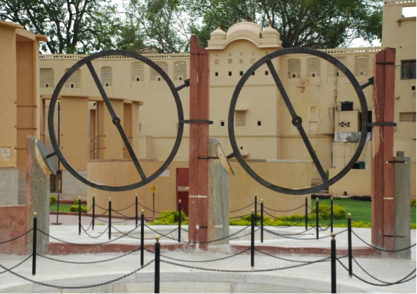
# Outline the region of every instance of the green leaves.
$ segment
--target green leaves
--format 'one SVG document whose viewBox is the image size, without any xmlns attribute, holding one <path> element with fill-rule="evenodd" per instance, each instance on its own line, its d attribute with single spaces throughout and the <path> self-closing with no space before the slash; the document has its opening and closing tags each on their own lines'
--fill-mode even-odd
<svg viewBox="0 0 417 294">
<path fill-rule="evenodd" d="M 45 52 L 56 53 L 88 53 L 105 49 L 112 49 L 112 39 L 120 25 L 120 20 L 115 13 L 116 11 L 116 6 L 110 4 L 111 0 L 12 0 L 0 0 L 0 11 L 3 11 L 2 15 L 2 19 L 20 24 L 33 33 L 45 35 L 48 37 L 49 41 L 46 45 L 42 45 L 41 50 Z"/>
</svg>

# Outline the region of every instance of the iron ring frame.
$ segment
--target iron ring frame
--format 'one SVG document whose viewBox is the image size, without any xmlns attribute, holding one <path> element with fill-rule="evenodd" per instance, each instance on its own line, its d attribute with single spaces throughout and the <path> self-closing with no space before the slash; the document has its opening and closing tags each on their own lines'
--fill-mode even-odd
<svg viewBox="0 0 417 294">
<path fill-rule="evenodd" d="M 363 89 L 350 70 L 336 58 L 321 51 L 308 48 L 303 48 L 294 48 L 282 49 L 271 53 L 260 59 L 247 70 L 240 80 L 235 89 L 230 104 L 228 120 L 228 127 L 229 137 L 233 152 L 241 166 L 252 178 L 265 187 L 277 192 L 293 195 L 302 195 L 314 193 L 327 188 L 345 176 L 357 161 L 365 145 L 367 136 L 367 130 L 366 123 L 368 119 L 368 108 L 366 100 L 362 90 Z M 306 142 L 306 134 L 302 127 L 301 118 L 297 116 L 288 97 L 275 69 L 270 60 L 287 54 L 307 54 L 319 57 L 331 63 L 344 73 L 352 85 L 359 99 L 362 113 L 362 119 L 361 134 L 357 149 L 348 164 L 336 175 L 332 179 L 327 179 L 327 176 L 323 175 L 323 170 L 319 161 L 311 147 L 307 138 Z M 324 181 L 320 184 L 307 188 L 292 189 L 275 185 L 267 181 L 258 175 L 246 162 L 243 158 L 237 145 L 234 127 L 234 115 L 238 98 L 243 86 L 256 70 L 264 64 L 268 65 L 283 98 L 292 117 L 294 126 L 298 128 L 316 167 Z"/>
<path fill-rule="evenodd" d="M 55 153 L 65 168 L 76 178 L 89 186 L 100 190 L 111 191 L 127 191 L 144 186 L 152 181 L 162 174 L 173 160 L 178 150 L 182 140 L 184 125 L 184 116 L 182 104 L 179 96 L 178 91 L 169 77 L 159 66 L 149 59 L 137 53 L 119 50 L 109 50 L 96 53 L 84 58 L 73 65 L 63 76 L 57 85 L 52 95 L 48 111 L 48 127 L 51 143 Z M 110 186 L 93 182 L 85 178 L 76 171 L 68 162 L 61 151 L 58 145 L 54 127 L 54 119 L 55 107 L 60 93 L 68 78 L 78 69 L 83 65 L 87 65 L 102 96 L 103 100 L 106 104 L 107 108 L 111 115 L 113 124 L 118 128 L 128 150 L 142 180 L 132 184 L 121 186 Z M 146 177 L 133 150 L 128 142 L 120 123 L 120 118 L 117 117 L 105 92 L 91 63 L 95 59 L 107 56 L 123 56 L 133 58 L 143 62 L 153 69 L 164 79 L 171 91 L 175 101 L 178 115 L 178 127 L 176 139 L 173 148 L 164 164 L 150 176 Z"/>
</svg>

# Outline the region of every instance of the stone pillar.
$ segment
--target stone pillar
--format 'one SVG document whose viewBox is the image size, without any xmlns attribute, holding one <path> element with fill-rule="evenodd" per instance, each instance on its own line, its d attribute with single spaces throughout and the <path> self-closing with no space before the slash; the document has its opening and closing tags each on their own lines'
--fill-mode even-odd
<svg viewBox="0 0 417 294">
<path fill-rule="evenodd" d="M 394 122 L 394 100 L 395 78 L 395 49 L 390 48 L 386 48 L 376 54 L 374 60 L 374 79 L 375 81 L 373 89 L 373 123 L 380 123 L 381 125 L 374 126 L 372 130 L 372 154 L 371 185 L 372 207 L 372 243 L 377 246 L 390 250 L 394 249 L 394 170 L 393 157 L 394 127 L 382 124 L 387 123 Z"/>
<path fill-rule="evenodd" d="M 33 216 L 34 212 L 37 212 L 37 228 L 49 235 L 49 225 L 50 221 L 49 214 L 48 179 L 50 172 L 44 161 L 40 152 L 37 146 L 38 139 L 33 136 L 27 136 L 27 154 L 26 177 L 26 196 L 27 218 L 28 222 L 27 227 L 32 229 L 33 225 Z M 37 233 L 37 252 L 41 254 L 46 254 L 47 250 L 48 242 L 49 237 L 48 237 L 41 233 Z M 28 234 L 27 243 L 28 252 L 32 252 L 32 234 Z"/>
<path fill-rule="evenodd" d="M 224 156 L 223 154 L 219 154 L 220 145 L 217 139 L 210 139 L 208 152 L 209 157 L 208 172 L 208 240 L 217 240 L 229 236 L 229 190 L 228 173 L 220 161 L 219 156 Z M 213 243 L 208 244 L 216 245 L 229 244 L 229 238 Z"/>
<path fill-rule="evenodd" d="M 397 250 L 411 246 L 410 225 L 410 179 L 411 181 L 410 157 L 404 157 L 404 152 L 398 150 L 397 155 L 394 159 L 394 218 L 395 222 L 394 229 L 394 249 Z M 394 256 L 411 259 L 411 249 L 398 252 Z"/>
<path fill-rule="evenodd" d="M 190 126 L 189 167 L 189 238 L 190 242 L 202 242 L 207 241 L 207 237 L 208 221 L 207 217 L 208 203 L 207 197 L 208 173 L 208 153 L 209 125 L 205 122 L 191 122 Z M 203 48 L 199 46 L 199 41 L 197 36 L 192 36 L 190 43 L 190 51 L 191 55 L 190 62 L 190 120 L 208 121 L 209 117 L 209 56 L 207 51 Z M 208 244 L 202 243 L 200 247 L 206 248 Z"/>
</svg>

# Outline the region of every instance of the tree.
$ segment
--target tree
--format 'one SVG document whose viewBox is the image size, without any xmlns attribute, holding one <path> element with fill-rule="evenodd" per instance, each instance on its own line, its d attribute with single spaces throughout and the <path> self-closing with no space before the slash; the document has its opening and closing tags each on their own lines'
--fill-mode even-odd
<svg viewBox="0 0 417 294">
<path fill-rule="evenodd" d="M 186 5 L 187 1 L 181 0 L 130 0 L 126 8 L 126 15 L 130 26 L 126 26 L 125 30 L 132 30 L 132 25 L 136 24 L 134 29 L 137 33 L 137 36 L 143 40 L 143 46 L 149 46 L 157 48 L 159 52 L 170 53 L 186 52 L 188 50 L 190 33 L 189 25 L 193 20 L 191 16 L 187 14 L 187 9 Z M 142 48 L 136 48 L 137 51 Z"/>
<path fill-rule="evenodd" d="M 111 0 L 0 0 L 0 18 L 9 21 L 20 24 L 33 33 L 45 35 L 48 37 L 49 41 L 41 46 L 41 51 L 53 53 L 87 53 L 100 50 L 114 48 L 113 44 L 114 38 L 120 28 L 120 20 L 116 15 L 116 5 L 110 5 Z"/>
<path fill-rule="evenodd" d="M 382 1 L 378 0 L 248 0 L 190 0 L 191 13 L 203 15 L 202 26 L 192 26 L 192 32 L 198 34 L 205 47 L 209 38 L 209 33 L 217 27 L 218 23 L 221 23 L 221 27 L 226 30 L 237 21 L 247 20 L 255 22 L 265 27 L 269 24 L 280 32 L 283 47 L 295 47 L 334 48 L 347 45 L 355 38 L 361 37 L 368 41 L 381 37 L 382 27 Z"/>
</svg>

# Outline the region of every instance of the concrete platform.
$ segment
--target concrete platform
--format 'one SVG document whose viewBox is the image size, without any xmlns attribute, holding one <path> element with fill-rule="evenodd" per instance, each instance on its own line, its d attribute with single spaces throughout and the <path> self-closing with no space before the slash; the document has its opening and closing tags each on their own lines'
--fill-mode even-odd
<svg viewBox="0 0 417 294">
<path fill-rule="evenodd" d="M 330 284 L 331 278 L 330 261 L 324 258 L 329 257 L 330 239 L 328 230 L 320 233 L 321 240 L 315 240 L 315 231 L 302 233 L 305 229 L 301 227 L 281 228 L 267 228 L 273 233 L 265 233 L 265 241 L 261 243 L 258 235 L 256 243 L 255 267 L 251 268 L 248 236 L 230 241 L 230 245 L 210 245 L 208 251 L 203 251 L 194 245 L 181 244 L 167 237 L 176 238 L 175 226 L 154 226 L 146 229 L 145 253 L 144 264 L 151 263 L 146 267 L 140 270 L 140 255 L 138 251 L 128 254 L 123 253 L 138 249 L 140 242 L 134 234 L 134 221 L 124 221 L 114 225 L 111 242 L 100 246 L 103 250 L 89 251 L 85 248 L 98 246 L 71 245 L 64 242 L 83 244 L 97 244 L 109 241 L 106 233 L 98 238 L 90 238 L 83 232 L 79 237 L 77 226 L 73 224 L 74 218 L 67 221 L 62 217 L 63 225 L 51 225 L 49 234 L 58 240 L 51 239 L 51 248 L 84 248 L 77 254 L 70 254 L 64 250 L 64 255 L 52 250 L 45 257 L 37 256 L 37 271 L 34 277 L 31 273 L 32 263 L 30 259 L 14 269 L 16 275 L 7 272 L 0 274 L 0 292 L 154 292 L 154 287 L 154 242 L 155 231 L 162 235 L 172 232 L 161 239 L 162 252 L 161 275 L 161 292 L 244 292 L 248 293 L 261 292 L 312 292 L 325 293 L 331 291 Z M 353 272 L 356 277 L 350 278 L 347 271 L 341 264 L 337 262 L 337 278 L 338 292 L 416 293 L 416 279 L 401 284 L 387 285 L 382 282 L 395 282 L 407 276 L 416 268 L 416 250 L 413 246 L 410 260 L 393 258 L 385 255 L 359 254 L 367 251 L 372 252 L 364 242 L 370 243 L 370 229 L 362 229 L 355 228 L 354 232 L 361 238 L 353 237 L 354 256 L 359 264 L 353 263 Z M 337 249 L 340 262 L 347 267 L 349 261 L 344 257 L 347 247 L 347 235 L 343 228 L 335 228 Z M 0 255 L 0 264 L 8 269 L 24 260 L 25 256 Z M 92 235 L 99 235 L 105 231 L 106 225 L 96 225 L 94 232 L 86 231 Z M 231 234 L 245 228 L 243 227 L 231 227 Z M 250 231 L 248 227 L 236 236 L 244 235 Z M 416 241 L 415 230 L 412 230 L 412 240 Z M 82 222 L 87 227 L 89 223 L 87 218 Z M 181 235 L 186 239 L 187 234 L 184 230 Z M 364 270 L 379 280 L 372 279 Z M 122 236 L 130 231 L 129 236 Z M 367 284 L 362 279 L 372 284 Z"/>
</svg>

